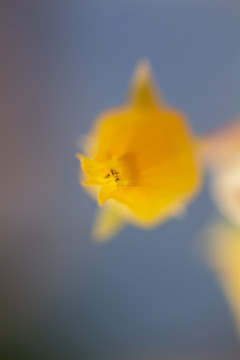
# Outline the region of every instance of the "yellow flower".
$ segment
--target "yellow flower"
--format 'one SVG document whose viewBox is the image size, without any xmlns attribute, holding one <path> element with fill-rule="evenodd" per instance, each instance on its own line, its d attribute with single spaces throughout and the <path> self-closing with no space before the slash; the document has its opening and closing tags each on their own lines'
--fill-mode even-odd
<svg viewBox="0 0 240 360">
<path fill-rule="evenodd" d="M 210 260 L 210 263 L 217 275 L 223 288 L 225 294 L 229 303 L 240 335 L 240 229 L 231 227 L 231 226 L 224 224 L 217 224 L 212 229 L 210 242 L 208 241 L 208 256 Z"/>
<path fill-rule="evenodd" d="M 130 87 L 130 91 L 127 103 L 119 108 L 112 109 L 102 114 L 97 120 L 86 142 L 86 155 L 78 154 L 84 174 L 80 170 L 80 177 L 83 185 L 93 190 L 100 205 L 105 204 L 102 212 L 98 215 L 95 227 L 95 235 L 104 238 L 108 237 L 125 222 L 130 222 L 142 226 L 149 226 L 154 225 L 179 212 L 196 193 L 200 184 L 200 172 L 195 150 L 195 141 L 187 124 L 186 117 L 179 111 L 167 106 L 160 97 L 153 80 L 148 62 L 141 62 L 137 68 Z"/>
</svg>

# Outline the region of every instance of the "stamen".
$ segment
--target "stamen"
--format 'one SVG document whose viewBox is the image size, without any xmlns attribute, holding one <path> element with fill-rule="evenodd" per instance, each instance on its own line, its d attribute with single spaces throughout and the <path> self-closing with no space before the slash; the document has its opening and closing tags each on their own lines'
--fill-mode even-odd
<svg viewBox="0 0 240 360">
<path fill-rule="evenodd" d="M 115 182 L 121 181 L 120 180 L 119 173 L 118 171 L 114 169 L 110 169 L 110 173 L 108 173 L 105 175 L 105 179 L 109 179 L 108 178 L 112 177 Z"/>
</svg>

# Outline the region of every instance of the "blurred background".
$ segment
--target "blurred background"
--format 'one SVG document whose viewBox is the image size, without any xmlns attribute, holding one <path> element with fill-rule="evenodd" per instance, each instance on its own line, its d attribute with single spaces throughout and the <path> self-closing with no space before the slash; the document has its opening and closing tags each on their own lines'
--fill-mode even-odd
<svg viewBox="0 0 240 360">
<path fill-rule="evenodd" d="M 218 282 L 204 260 L 201 233 L 215 215 L 215 208 L 206 185 L 197 200 L 192 203 L 183 219 L 172 220 L 160 227 L 148 232 L 131 227 L 125 229 L 111 241 L 102 246 L 96 244 L 89 238 L 96 205 L 78 185 L 78 161 L 74 158 L 78 136 L 87 132 L 96 116 L 104 109 L 120 104 L 124 101 L 129 80 L 138 60 L 144 57 L 150 60 L 158 83 L 168 103 L 185 111 L 191 120 L 193 129 L 200 135 L 213 131 L 240 113 L 240 2 L 236 0 L 68 0 L 64 1 L 42 0 L 0 0 L 0 151 L 1 165 L 0 190 L 0 277 L 1 281 L 0 302 L 0 359 L 133 360 L 236 360 L 240 358 L 240 348 L 232 315 Z"/>
</svg>

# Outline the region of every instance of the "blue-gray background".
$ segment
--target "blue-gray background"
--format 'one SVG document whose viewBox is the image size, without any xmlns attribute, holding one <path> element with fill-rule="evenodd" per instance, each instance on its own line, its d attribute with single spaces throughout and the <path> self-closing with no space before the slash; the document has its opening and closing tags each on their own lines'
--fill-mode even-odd
<svg viewBox="0 0 240 360">
<path fill-rule="evenodd" d="M 187 112 L 195 132 L 202 134 L 212 131 L 240 113 L 240 2 L 236 0 L 128 0 L 4 1 L 0 2 L 0 109 L 1 184 L 0 301 L 1 359 L 55 359 L 108 360 L 207 359 L 228 360 L 240 358 L 240 350 L 231 314 L 217 281 L 203 260 L 201 231 L 209 222 L 215 211 L 207 187 L 190 206 L 184 219 L 170 221 L 155 230 L 147 232 L 129 227 L 104 246 L 97 246 L 90 239 L 91 226 L 96 206 L 77 184 L 78 163 L 74 157 L 78 135 L 86 133 L 99 111 L 124 102 L 128 82 L 138 60 L 144 57 L 151 61 L 156 78 L 167 102 Z"/>
</svg>

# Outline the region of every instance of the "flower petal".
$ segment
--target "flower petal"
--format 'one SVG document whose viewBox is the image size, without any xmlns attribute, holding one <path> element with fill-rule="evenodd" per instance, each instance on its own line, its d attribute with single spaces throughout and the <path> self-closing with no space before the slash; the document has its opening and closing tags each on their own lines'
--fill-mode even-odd
<svg viewBox="0 0 240 360">
<path fill-rule="evenodd" d="M 95 220 L 93 230 L 93 235 L 94 239 L 98 242 L 104 242 L 108 240 L 112 236 L 116 233 L 124 226 L 125 220 L 120 207 L 121 206 L 112 200 L 98 209 Z"/>
<path fill-rule="evenodd" d="M 98 197 L 99 205 L 101 205 L 105 203 L 108 200 L 112 198 L 112 193 L 116 190 L 117 186 L 115 182 L 113 180 L 105 185 L 103 185 L 100 189 Z"/>
<path fill-rule="evenodd" d="M 150 64 L 146 61 L 141 61 L 138 65 L 130 85 L 129 101 L 130 105 L 138 107 L 155 107 L 159 104 L 160 100 L 160 96 L 156 86 L 152 77 Z"/>
<path fill-rule="evenodd" d="M 213 269 L 215 270 L 231 308 L 240 335 L 240 261 L 240 229 L 230 226 L 229 224 L 220 222 L 215 224 L 209 231 L 207 242 L 207 256 Z"/>
<path fill-rule="evenodd" d="M 170 187 L 164 190 L 156 187 L 132 187 L 127 186 L 123 187 L 120 187 L 111 193 L 111 198 L 128 207 L 137 217 L 140 221 L 144 221 L 143 225 L 147 225 L 148 221 L 150 226 L 152 224 L 171 215 L 171 216 L 177 214 L 179 209 L 183 209 L 183 205 L 186 201 L 188 195 L 182 196 L 184 195 L 179 196 L 178 190 L 173 191 Z"/>
</svg>

